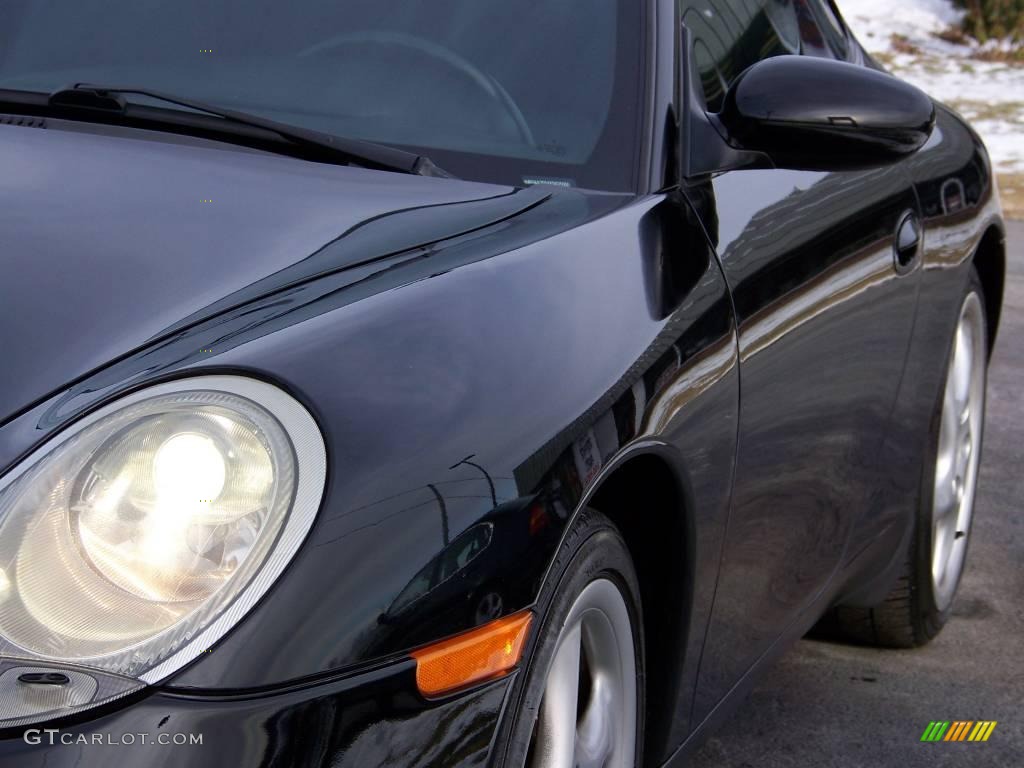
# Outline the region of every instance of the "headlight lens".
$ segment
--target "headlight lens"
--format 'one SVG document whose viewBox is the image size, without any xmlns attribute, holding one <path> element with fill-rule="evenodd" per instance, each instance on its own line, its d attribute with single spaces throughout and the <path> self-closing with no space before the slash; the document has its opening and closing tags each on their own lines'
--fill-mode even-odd
<svg viewBox="0 0 1024 768">
<path fill-rule="evenodd" d="M 81 473 L 70 493 L 71 527 L 90 565 L 111 583 L 143 600 L 176 603 L 209 598 L 239 569 L 253 551 L 262 532 L 272 537 L 283 517 L 268 515 L 290 493 L 294 471 L 290 447 L 275 435 L 241 414 L 237 407 L 199 405 L 165 410 L 156 417 L 146 418 L 115 438 Z"/>
<path fill-rule="evenodd" d="M 217 640 L 260 598 L 294 553 L 312 524 L 324 488 L 325 452 L 318 428 L 300 404 L 274 386 L 239 377 L 203 377 L 153 387 L 109 406 L 56 438 L 0 482 L 0 655 L 50 663 L 63 661 L 149 682 L 165 677 Z"/>
</svg>

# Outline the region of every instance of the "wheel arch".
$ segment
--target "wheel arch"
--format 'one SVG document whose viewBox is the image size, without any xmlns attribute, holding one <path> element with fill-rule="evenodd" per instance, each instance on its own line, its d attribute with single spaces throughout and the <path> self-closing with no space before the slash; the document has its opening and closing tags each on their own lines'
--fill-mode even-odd
<svg viewBox="0 0 1024 768">
<path fill-rule="evenodd" d="M 992 224 L 985 232 L 975 252 L 973 261 L 981 280 L 985 296 L 986 316 L 989 346 L 989 358 L 994 348 L 1000 319 L 1005 285 L 1006 261 L 1005 234 L 998 225 Z"/>
<path fill-rule="evenodd" d="M 651 705 L 659 702 L 676 701 L 684 679 L 686 638 L 693 599 L 695 533 L 692 496 L 688 480 L 674 457 L 675 450 L 665 444 L 649 443 L 625 458 L 601 478 L 584 504 L 611 518 L 621 532 L 634 563 L 640 584 L 648 675 L 646 683 L 647 715 L 644 737 L 644 755 L 653 759 L 671 751 L 672 707 Z"/>
</svg>

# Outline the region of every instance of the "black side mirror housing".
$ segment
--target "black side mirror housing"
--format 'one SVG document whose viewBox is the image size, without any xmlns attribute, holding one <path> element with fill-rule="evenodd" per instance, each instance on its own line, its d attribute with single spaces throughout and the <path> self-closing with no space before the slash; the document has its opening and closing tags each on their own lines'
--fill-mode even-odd
<svg viewBox="0 0 1024 768">
<path fill-rule="evenodd" d="M 693 35 L 684 25 L 679 39 L 680 70 L 678 84 L 678 172 L 680 180 L 697 180 L 723 171 L 759 168 L 778 168 L 827 172 L 878 167 L 893 164 L 919 150 L 928 141 L 936 121 L 935 105 L 930 97 L 915 87 L 877 70 L 828 59 L 791 55 L 768 58 L 749 67 L 730 85 L 720 114 L 706 113 L 701 79 L 694 66 Z"/>
<path fill-rule="evenodd" d="M 730 87 L 718 119 L 732 145 L 767 155 L 778 168 L 826 171 L 873 167 L 894 163 L 918 151 L 928 141 L 936 120 L 934 103 L 924 92 L 888 74 L 848 63 L 804 56 L 781 56 L 762 60 L 742 73 Z"/>
</svg>

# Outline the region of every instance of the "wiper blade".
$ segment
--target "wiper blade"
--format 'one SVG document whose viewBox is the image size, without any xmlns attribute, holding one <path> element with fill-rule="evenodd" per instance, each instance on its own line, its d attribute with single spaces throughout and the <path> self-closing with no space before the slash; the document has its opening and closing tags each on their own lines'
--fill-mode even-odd
<svg viewBox="0 0 1024 768">
<path fill-rule="evenodd" d="M 124 95 L 137 95 L 218 117 L 227 123 L 263 130 L 274 134 L 290 143 L 326 156 L 332 160 L 374 169 L 399 172 L 417 175 L 451 178 L 449 174 L 434 164 L 428 157 L 371 142 L 337 136 L 280 122 L 143 87 L 111 86 L 82 83 L 49 94 L 48 105 L 53 108 L 79 109 L 127 115 L 130 106 Z"/>
</svg>

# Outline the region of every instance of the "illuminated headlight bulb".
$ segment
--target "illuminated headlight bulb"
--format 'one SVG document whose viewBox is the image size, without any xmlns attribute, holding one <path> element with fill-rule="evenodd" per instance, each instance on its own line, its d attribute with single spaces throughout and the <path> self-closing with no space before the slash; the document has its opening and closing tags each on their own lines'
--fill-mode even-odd
<svg viewBox="0 0 1024 768">
<path fill-rule="evenodd" d="M 154 483 L 161 503 L 183 504 L 187 507 L 200 504 L 210 504 L 219 496 L 224 487 L 226 471 L 224 457 L 210 438 L 199 434 L 186 433 L 176 435 L 167 440 L 157 451 L 153 460 Z"/>
<path fill-rule="evenodd" d="M 84 553 L 95 569 L 114 585 L 148 601 L 168 603 L 205 599 L 230 579 L 258 537 L 274 492 L 273 461 L 255 426 L 215 408 L 207 407 L 140 423 L 106 446 L 80 478 L 77 499 L 71 507 L 77 512 L 77 530 Z"/>
</svg>

